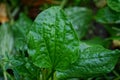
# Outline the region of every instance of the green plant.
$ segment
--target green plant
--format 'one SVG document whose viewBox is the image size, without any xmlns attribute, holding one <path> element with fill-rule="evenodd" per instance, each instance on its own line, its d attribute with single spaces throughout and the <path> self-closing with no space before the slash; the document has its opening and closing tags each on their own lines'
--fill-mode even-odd
<svg viewBox="0 0 120 80">
<path fill-rule="evenodd" d="M 9 25 L 3 24 L 0 28 L 0 32 L 4 33 L 0 35 L 0 61 L 2 69 L 4 74 L 4 78 L 5 80 L 9 79 L 14 80 L 65 80 L 73 78 L 84 78 L 93 77 L 101 75 L 104 75 L 114 69 L 115 65 L 116 65 L 120 55 L 120 50 L 110 50 L 105 48 L 98 44 L 88 44 L 80 41 L 79 39 L 82 39 L 86 34 L 89 28 L 90 22 L 91 22 L 93 18 L 93 14 L 91 10 L 86 8 L 81 8 L 77 7 L 65 9 L 65 13 L 60 7 L 52 7 L 40 13 L 33 22 L 22 13 L 19 18 L 12 26 L 13 36 L 12 34 L 6 26 L 11 26 Z M 116 20 L 116 16 L 120 14 L 114 15 L 114 13 L 119 13 L 117 12 L 112 13 L 110 9 L 107 7 L 103 9 L 100 10 L 104 10 L 99 12 L 98 12 L 94 19 L 100 23 L 107 24 L 118 24 L 120 20 Z M 15 51 L 11 52 L 12 48 L 13 48 L 13 44 L 10 44 L 8 40 L 12 41 L 13 37 L 14 36 Z M 77 18 L 76 17 L 71 15 L 78 14 L 82 15 Z M 13 72 L 11 75 L 7 70 L 12 70 Z M 105 14 L 103 17 L 104 12 L 107 13 L 107 12 L 111 13 L 109 15 Z M 10 45 L 11 46 L 7 46 L 9 48 L 6 48 L 6 45 Z M 83 17 L 84 19 L 78 20 Z M 105 18 L 106 15 L 109 17 Z M 78 30 L 76 30 L 76 25 L 77 27 Z M 112 17 L 112 19 L 108 19 L 111 17 Z M 81 33 L 78 32 L 80 31 Z M 111 35 L 113 34 L 112 32 Z M 7 40 L 6 38 L 7 35 Z M 14 54 L 9 54 L 12 53 Z"/>
<path fill-rule="evenodd" d="M 65 69 L 71 64 L 75 62 L 78 56 L 79 48 L 79 40 L 74 30 L 70 21 L 69 22 L 65 14 L 60 8 L 56 7 L 49 8 L 51 9 L 46 10 L 39 15 L 38 16 L 35 20 L 32 26 L 32 28 L 29 32 L 27 36 L 29 52 L 28 52 L 30 56 L 32 59 L 34 65 L 35 65 L 42 69 L 41 70 L 43 74 L 43 80 L 48 80 L 51 76 L 51 79 L 53 79 L 53 75 L 55 71 L 59 70 L 63 70 Z M 49 72 L 47 73 L 43 72 L 47 70 Z M 45 75 L 45 79 L 44 77 Z"/>
<path fill-rule="evenodd" d="M 29 53 L 28 63 L 30 58 L 30 62 L 29 65 L 31 65 L 31 64 L 35 66 L 37 70 L 39 70 L 38 74 L 36 79 L 41 80 L 53 80 L 62 79 L 66 80 L 68 78 L 81 77 L 81 78 L 99 75 L 107 73 L 111 71 L 114 67 L 118 60 L 120 51 L 118 50 L 111 51 L 111 50 L 106 49 L 99 45 L 89 45 L 85 43 L 81 42 L 80 42 L 72 25 L 67 16 L 61 8 L 57 7 L 53 7 L 44 11 L 37 16 L 31 27 L 31 28 L 27 34 L 27 38 L 26 38 L 28 46 L 28 55 Z"/>
<path fill-rule="evenodd" d="M 2 24 L 4 25 L 0 26 L 0 33 L 1 31 L 0 38 L 0 67 L 2 68 L 4 76 L 4 79 L 7 80 L 7 75 L 8 75 L 6 71 L 7 66 L 9 65 L 9 61 L 8 56 L 12 55 L 10 54 L 12 50 L 13 46 L 13 37 L 11 31 L 10 32 L 8 24 Z"/>
</svg>

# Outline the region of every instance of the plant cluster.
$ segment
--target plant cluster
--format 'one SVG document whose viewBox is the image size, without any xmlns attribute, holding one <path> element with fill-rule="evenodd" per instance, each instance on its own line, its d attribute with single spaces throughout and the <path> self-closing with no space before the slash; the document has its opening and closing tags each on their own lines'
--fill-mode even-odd
<svg viewBox="0 0 120 80">
<path fill-rule="evenodd" d="M 91 80 L 95 77 L 101 76 L 102 75 L 106 76 L 106 74 L 111 72 L 115 67 L 118 62 L 120 56 L 120 52 L 119 48 L 112 50 L 110 50 L 111 42 L 112 41 L 114 45 L 113 47 L 120 47 L 120 30 L 119 26 L 120 22 L 120 7 L 119 5 L 120 1 L 118 0 L 92 0 L 99 9 L 95 11 L 89 8 L 88 9 L 89 5 L 85 7 L 84 6 L 90 2 L 89 0 L 75 0 L 74 4 L 68 5 L 66 5 L 71 7 L 67 7 L 63 8 L 65 4 L 65 0 L 61 5 L 62 6 L 53 6 L 47 9 L 46 9 L 38 14 L 34 21 L 33 21 L 23 13 L 20 13 L 19 18 L 11 23 L 2 23 L 0 26 L 0 79 L 7 80 L 67 80 L 76 78 L 79 79 L 86 79 L 84 80 L 91 79 Z M 101 37 L 96 37 L 94 33 L 94 28 L 96 27 L 92 27 L 96 24 L 98 25 L 102 25 L 102 28 L 106 30 L 109 34 L 109 36 Z M 83 7 L 81 7 L 77 6 L 78 7 L 73 7 L 71 6 L 78 5 L 80 2 Z M 120 80 L 119 73 L 117 79 L 115 80 Z M 108 78 L 108 77 L 105 79 L 114 79 L 112 78 Z M 117 75 L 117 73 L 113 72 Z M 90 40 L 88 39 L 91 38 Z"/>
</svg>

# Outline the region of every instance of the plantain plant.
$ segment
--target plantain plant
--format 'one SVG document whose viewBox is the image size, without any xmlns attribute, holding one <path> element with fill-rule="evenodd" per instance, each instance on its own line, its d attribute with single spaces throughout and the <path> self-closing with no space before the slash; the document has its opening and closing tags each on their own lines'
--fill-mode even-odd
<svg viewBox="0 0 120 80">
<path fill-rule="evenodd" d="M 85 30 L 89 28 L 85 22 L 90 23 L 90 20 L 92 20 L 92 15 L 91 11 L 88 9 L 75 7 L 77 8 L 72 8 L 66 9 L 66 13 L 59 7 L 52 7 L 45 10 L 39 14 L 36 18 L 32 24 L 32 21 L 28 18 L 23 15 L 25 14 L 21 14 L 19 18 L 21 18 L 20 19 L 14 23 L 13 30 L 12 28 L 14 35 L 14 41 L 15 47 L 14 45 L 15 51 L 12 52 L 13 53 L 15 53 L 14 56 L 9 55 L 8 57 L 6 54 L 11 53 L 11 47 L 9 46 L 9 49 L 3 47 L 9 44 L 10 45 L 11 45 L 8 40 L 13 39 L 10 34 L 3 32 L 5 34 L 1 35 L 0 33 L 0 64 L 2 64 L 4 59 L 8 61 L 10 65 L 9 65 L 5 62 L 4 66 L 0 65 L 3 69 L 4 73 L 4 79 L 7 80 L 7 76 L 12 76 L 8 79 L 15 80 L 65 80 L 75 78 L 85 78 L 92 77 L 100 75 L 103 75 L 110 72 L 112 70 L 113 70 L 118 60 L 120 55 L 120 51 L 118 50 L 110 50 L 105 48 L 100 45 L 92 45 L 80 41 L 81 37 L 83 37 L 86 33 L 86 32 L 82 34 L 77 33 L 75 26 L 85 26 Z M 71 13 L 69 14 L 71 10 L 78 14 L 80 13 L 84 16 L 89 16 L 90 19 L 84 18 L 86 19 L 81 20 L 81 22 L 77 22 L 75 21 L 79 19 L 73 19 L 73 21 L 71 17 L 72 15 Z M 2 30 L 7 28 L 5 26 L 0 26 L 0 31 L 4 31 Z M 10 73 L 6 70 L 11 70 L 13 71 L 12 75 L 6 75 Z M 75 11 L 73 11 L 77 9 L 79 11 L 78 13 Z M 82 27 L 78 30 L 82 31 Z M 22 28 L 18 25 L 21 25 L 22 23 Z M 87 12 L 90 12 L 90 14 L 87 14 Z M 6 39 L 5 35 L 6 37 L 7 35 L 8 39 Z M 95 18 L 99 18 L 99 16 Z M 80 23 L 83 22 L 84 24 Z M 4 42 L 5 44 L 2 43 Z M 8 51 L 5 50 L 7 49 Z"/>
<path fill-rule="evenodd" d="M 66 80 L 67 78 L 82 77 L 88 77 L 96 75 L 104 74 L 110 72 L 114 67 L 117 62 L 119 55 L 119 50 L 115 50 L 113 51 L 106 49 L 103 47 L 99 45 L 89 45 L 85 43 L 79 41 L 78 37 L 73 27 L 73 26 L 65 13 L 61 8 L 57 7 L 52 7 L 44 11 L 38 15 L 33 23 L 31 28 L 27 35 L 28 51 L 29 55 L 31 58 L 33 64 L 41 69 L 41 72 L 42 78 L 39 79 L 44 80 L 49 80 L 49 79 L 53 80 L 62 79 Z"/>
</svg>

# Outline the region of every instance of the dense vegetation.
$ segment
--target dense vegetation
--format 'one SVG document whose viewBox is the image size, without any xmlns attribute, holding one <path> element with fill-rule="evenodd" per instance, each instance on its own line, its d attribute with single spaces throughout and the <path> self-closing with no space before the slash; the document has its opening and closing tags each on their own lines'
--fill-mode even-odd
<svg viewBox="0 0 120 80">
<path fill-rule="evenodd" d="M 120 26 L 119 28 L 120 22 L 120 0 L 55 0 L 57 1 L 51 0 L 31 0 L 27 1 L 23 0 L 1 0 L 0 3 L 0 61 L 0 80 L 120 80 L 120 67 L 119 63 L 120 53 Z"/>
</svg>

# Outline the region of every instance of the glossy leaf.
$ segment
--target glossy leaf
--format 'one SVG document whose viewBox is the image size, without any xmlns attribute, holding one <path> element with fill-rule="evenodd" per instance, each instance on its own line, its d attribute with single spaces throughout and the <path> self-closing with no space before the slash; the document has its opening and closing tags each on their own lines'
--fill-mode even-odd
<svg viewBox="0 0 120 80">
<path fill-rule="evenodd" d="M 118 12 L 112 11 L 109 7 L 105 7 L 105 8 L 100 9 L 97 13 L 95 17 L 96 21 L 104 24 L 116 24 L 120 23 L 120 14 L 119 16 L 120 13 Z"/>
<path fill-rule="evenodd" d="M 28 46 L 30 50 L 29 51 L 29 55 L 31 56 L 33 63 L 37 66 L 41 68 L 48 68 L 57 70 L 61 70 L 67 68 L 71 63 L 75 62 L 78 56 L 78 52 L 79 50 L 78 45 L 79 47 L 79 41 L 75 32 L 70 22 L 67 18 L 64 12 L 58 7 L 52 7 L 48 9 L 39 14 L 36 18 L 32 26 L 32 28 L 29 32 L 27 36 Z"/>
<path fill-rule="evenodd" d="M 116 12 L 120 12 L 120 0 L 107 0 L 107 3 L 109 7 L 113 10 L 118 11 Z"/>
<path fill-rule="evenodd" d="M 114 67 L 117 62 L 118 58 L 120 55 L 120 51 L 116 50 L 112 51 L 104 48 L 102 46 L 96 45 L 91 46 L 84 43 L 83 42 L 80 46 L 80 48 L 81 52 L 78 60 L 70 66 L 71 67 L 63 72 L 65 73 L 60 73 L 57 75 L 61 78 L 71 78 L 75 77 L 86 78 L 92 76 L 100 75 L 110 72 Z"/>
<path fill-rule="evenodd" d="M 90 25 L 90 23 L 92 19 L 92 11 L 89 9 L 82 7 L 71 7 L 73 8 L 69 8 L 65 9 L 66 12 L 73 25 L 73 26 L 77 32 L 77 33 L 79 37 L 80 38 L 84 37 L 86 33 L 87 32 Z"/>
</svg>

